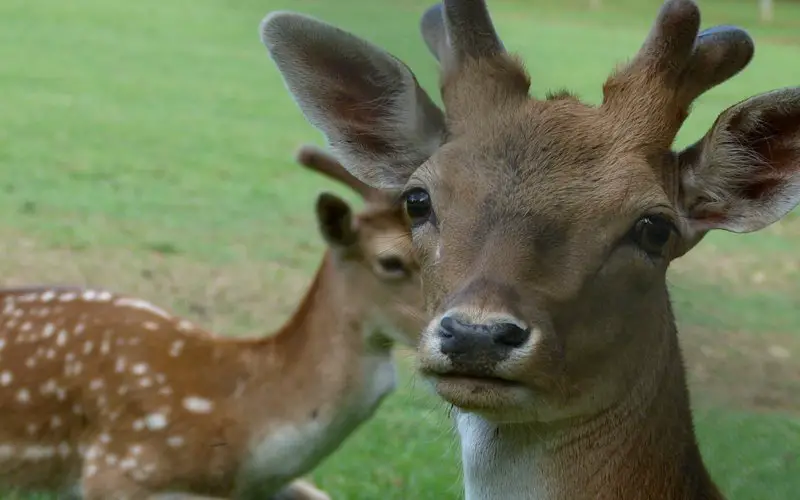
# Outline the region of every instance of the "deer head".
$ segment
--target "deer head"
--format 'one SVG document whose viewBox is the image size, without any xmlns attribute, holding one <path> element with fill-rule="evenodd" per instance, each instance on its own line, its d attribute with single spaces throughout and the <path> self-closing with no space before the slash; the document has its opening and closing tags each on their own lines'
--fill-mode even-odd
<svg viewBox="0 0 800 500">
<path fill-rule="evenodd" d="M 441 66 L 442 112 L 436 107 L 405 64 L 373 44 L 310 17 L 289 13 L 273 13 L 262 22 L 262 38 L 305 117 L 322 132 L 345 167 L 367 185 L 401 190 L 421 271 L 426 304 L 433 318 L 424 331 L 419 348 L 419 367 L 446 401 L 497 422 L 526 421 L 549 422 L 600 413 L 645 385 L 651 387 L 680 360 L 665 278 L 669 262 L 687 252 L 711 229 L 745 232 L 759 230 L 780 219 L 800 202 L 800 88 L 787 88 L 752 97 L 723 111 L 704 137 L 682 152 L 671 148 L 695 98 L 738 73 L 753 58 L 753 42 L 742 29 L 722 26 L 699 32 L 700 12 L 692 0 L 666 0 L 640 52 L 605 81 L 603 103 L 594 107 L 565 92 L 539 99 L 529 96 L 530 78 L 518 60 L 505 51 L 482 0 L 447 0 L 424 13 L 422 34 Z"/>
<path fill-rule="evenodd" d="M 375 313 L 383 327 L 379 333 L 405 345 L 416 345 L 423 316 L 424 306 L 419 288 L 419 267 L 413 256 L 403 204 L 398 202 L 397 193 L 372 188 L 355 178 L 330 154 L 314 146 L 305 145 L 296 152 L 296 162 L 349 187 L 365 201 L 365 209 L 355 214 L 345 200 L 329 192 L 323 192 L 317 197 L 316 212 L 318 227 L 334 259 L 340 262 L 339 270 L 346 274 L 346 281 L 362 292 L 361 297 L 369 297 L 370 302 L 382 305 Z"/>
</svg>

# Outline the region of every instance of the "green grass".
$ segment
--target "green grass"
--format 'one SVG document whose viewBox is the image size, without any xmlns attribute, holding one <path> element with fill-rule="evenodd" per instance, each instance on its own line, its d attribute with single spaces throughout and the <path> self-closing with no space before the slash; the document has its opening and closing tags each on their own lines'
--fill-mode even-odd
<svg viewBox="0 0 800 500">
<path fill-rule="evenodd" d="M 428 89 L 435 89 L 435 66 L 417 34 L 418 17 L 429 1 L 196 0 L 189 2 L 98 0 L 48 1 L 2 0 L 0 7 L 0 226 L 8 282 L 81 280 L 145 294 L 231 333 L 278 325 L 301 291 L 323 249 L 313 224 L 313 201 L 320 189 L 332 190 L 354 199 L 346 190 L 292 164 L 292 150 L 303 141 L 321 143 L 320 135 L 303 120 L 258 38 L 258 23 L 269 10 L 290 9 L 313 14 L 376 42 L 408 62 Z M 796 255 L 800 237 L 797 217 L 759 235 L 712 234 L 672 275 L 673 290 L 692 368 L 717 370 L 715 385 L 696 377 L 697 427 L 710 469 L 731 499 L 791 499 L 800 488 L 800 426 L 797 358 L 800 354 L 800 277 Z M 337 499 L 439 499 L 460 497 L 457 447 L 441 404 L 416 383 L 406 362 L 402 387 L 368 423 L 315 473 L 315 479 Z M 632 55 L 641 43 L 659 2 L 610 1 L 601 12 L 590 12 L 577 0 L 528 2 L 493 0 L 490 6 L 507 47 L 523 54 L 533 77 L 535 95 L 566 86 L 592 102 L 599 100 L 602 81 L 615 64 Z M 752 94 L 800 82 L 800 4 L 779 3 L 777 21 L 768 27 L 755 21 L 755 2 L 703 2 L 704 24 L 737 23 L 750 29 L 758 44 L 756 59 L 743 74 L 700 98 L 678 141 L 683 145 L 699 137 L 722 109 Z M 789 349 L 794 359 L 779 361 L 763 354 L 775 342 Z M 703 356 L 706 344 L 723 351 L 723 358 Z M 778 390 L 770 405 L 759 404 L 759 395 Z M 777 362 L 786 381 L 769 377 Z M 733 394 L 715 404 L 714 391 Z"/>
</svg>

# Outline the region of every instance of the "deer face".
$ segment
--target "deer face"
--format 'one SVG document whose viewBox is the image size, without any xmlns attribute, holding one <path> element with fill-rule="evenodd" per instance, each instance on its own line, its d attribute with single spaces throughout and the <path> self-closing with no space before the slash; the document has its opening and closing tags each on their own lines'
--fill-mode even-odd
<svg viewBox="0 0 800 500">
<path fill-rule="evenodd" d="M 668 263 L 694 246 L 710 228 L 742 232 L 760 229 L 779 219 L 800 202 L 800 89 L 784 89 L 752 98 L 724 111 L 706 136 L 684 152 L 670 149 L 692 101 L 701 93 L 738 73 L 751 59 L 754 47 L 747 33 L 733 27 L 699 31 L 699 11 L 690 0 L 667 0 L 638 56 L 607 79 L 601 106 L 590 106 L 565 93 L 539 100 L 529 97 L 529 75 L 503 49 L 482 0 L 453 0 L 427 10 L 422 21 L 423 36 L 442 67 L 441 91 L 446 113 L 435 107 L 406 66 L 377 47 L 329 25 L 295 14 L 272 14 L 263 24 L 263 39 L 307 119 L 324 132 L 346 168 L 366 183 L 402 191 L 421 270 L 424 295 L 432 320 L 424 329 L 419 348 L 419 368 L 447 402 L 498 421 L 549 421 L 595 413 L 618 401 L 655 368 L 647 356 L 674 340 L 674 326 L 664 279 Z"/>
<path fill-rule="evenodd" d="M 330 193 L 323 193 L 317 198 L 316 212 L 319 229 L 340 272 L 349 289 L 358 290 L 358 295 L 351 300 L 365 300 L 373 306 L 366 321 L 373 327 L 367 332 L 368 342 L 383 345 L 387 339 L 409 346 L 417 344 L 426 315 L 419 283 L 419 266 L 414 258 L 408 226 L 403 205 L 394 194 L 372 189 L 356 179 L 330 154 L 310 146 L 305 146 L 297 154 L 298 163 L 332 178 L 350 187 L 364 199 L 366 208 L 355 214 L 346 201 Z"/>
</svg>

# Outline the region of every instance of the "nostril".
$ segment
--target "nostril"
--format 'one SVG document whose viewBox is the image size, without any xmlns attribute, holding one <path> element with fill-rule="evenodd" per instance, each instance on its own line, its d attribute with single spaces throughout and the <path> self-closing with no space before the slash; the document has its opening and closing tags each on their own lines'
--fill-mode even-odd
<svg viewBox="0 0 800 500">
<path fill-rule="evenodd" d="M 454 320 L 449 317 L 444 317 L 440 322 L 440 326 L 438 332 L 440 337 L 445 338 L 453 338 L 453 332 L 456 328 L 456 324 Z"/>
<path fill-rule="evenodd" d="M 471 334 L 463 329 L 463 324 L 449 317 L 445 317 L 441 321 L 437 332 L 440 338 L 440 349 L 443 354 L 450 355 L 457 355 L 462 354 L 468 351 L 471 345 Z"/>
<path fill-rule="evenodd" d="M 512 323 L 503 323 L 492 326 L 491 330 L 491 335 L 494 343 L 514 348 L 521 347 L 528 339 L 530 335 L 530 331 Z"/>
</svg>

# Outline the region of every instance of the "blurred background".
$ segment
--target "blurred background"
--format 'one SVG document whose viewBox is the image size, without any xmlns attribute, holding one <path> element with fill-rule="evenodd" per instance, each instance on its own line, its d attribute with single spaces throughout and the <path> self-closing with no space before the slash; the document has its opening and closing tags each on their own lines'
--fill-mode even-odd
<svg viewBox="0 0 800 500">
<path fill-rule="evenodd" d="M 0 11 L 0 284 L 64 283 L 100 286 L 150 299 L 222 334 L 268 332 L 286 320 L 308 283 L 324 249 L 313 219 L 313 203 L 320 190 L 332 190 L 358 204 L 358 199 L 344 188 L 294 164 L 292 154 L 301 142 L 323 144 L 321 136 L 302 118 L 259 39 L 258 24 L 266 13 L 280 8 L 316 15 L 383 46 L 410 65 L 428 90 L 436 96 L 435 64 L 418 35 L 418 17 L 433 0 L 202 0 L 165 2 L 160 0 L 1 0 Z M 732 500 L 795 499 L 800 488 L 800 215 L 792 214 L 780 223 L 755 235 L 711 234 L 694 252 L 674 264 L 669 277 L 680 323 L 702 449 L 713 476 Z M 455 499 L 461 496 L 458 453 L 444 406 L 413 376 L 411 353 L 404 353 L 401 387 L 367 424 L 314 474 L 314 479 L 336 499 Z M 490 0 L 491 13 L 508 49 L 522 54 L 532 75 L 534 95 L 566 86 L 588 101 L 597 102 L 607 73 L 638 50 L 659 7 L 658 0 Z M 755 93 L 800 83 L 800 2 L 787 0 L 700 0 L 704 26 L 733 23 L 748 29 L 756 41 L 756 58 L 742 74 L 701 97 L 679 137 L 679 147 L 698 139 L 723 109 Z"/>
</svg>

